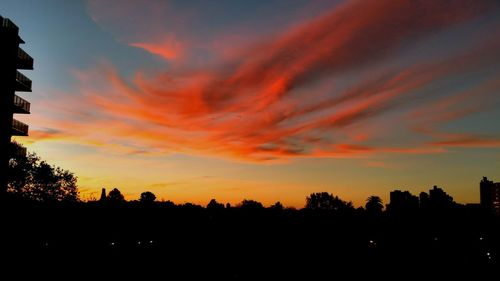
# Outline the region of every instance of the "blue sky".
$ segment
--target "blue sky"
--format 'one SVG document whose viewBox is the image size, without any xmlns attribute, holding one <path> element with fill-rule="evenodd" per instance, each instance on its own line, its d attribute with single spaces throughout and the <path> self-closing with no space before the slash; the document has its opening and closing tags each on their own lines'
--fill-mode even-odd
<svg viewBox="0 0 500 281">
<path fill-rule="evenodd" d="M 13 20 L 20 28 L 25 50 L 35 58 L 35 71 L 25 72 L 34 82 L 33 93 L 20 93 L 32 103 L 32 115 L 16 117 L 30 125 L 30 137 L 18 139 L 50 162 L 75 172 L 83 197 L 97 196 L 101 187 L 118 187 L 132 200 L 145 190 L 153 191 L 159 198 L 204 204 L 212 198 L 235 204 L 245 198 L 258 200 L 268 204 L 280 200 L 286 205 L 300 207 L 310 192 L 328 191 L 361 206 L 368 195 L 378 194 L 387 202 L 389 191 L 398 188 L 418 193 L 440 185 L 460 202 L 478 202 L 478 182 L 484 175 L 500 181 L 500 117 L 498 32 L 500 28 L 499 5 L 493 1 L 455 1 L 449 6 L 446 1 L 260 1 L 6 1 L 2 1 L 1 14 Z"/>
</svg>

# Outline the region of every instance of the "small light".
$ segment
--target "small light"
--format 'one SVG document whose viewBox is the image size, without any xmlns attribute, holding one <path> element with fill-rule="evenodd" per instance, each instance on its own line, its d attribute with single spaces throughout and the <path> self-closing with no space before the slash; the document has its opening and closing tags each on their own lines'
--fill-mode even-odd
<svg viewBox="0 0 500 281">
<path fill-rule="evenodd" d="M 150 240 L 149 243 L 152 244 L 153 244 L 153 240 Z"/>
<path fill-rule="evenodd" d="M 488 256 L 490 256 L 490 253 L 488 252 L 485 254 Z"/>
<path fill-rule="evenodd" d="M 115 246 L 115 242 L 111 242 L 110 244 L 111 246 Z"/>
<path fill-rule="evenodd" d="M 483 239 L 483 237 L 480 237 L 479 240 L 482 241 Z"/>
<path fill-rule="evenodd" d="M 138 241 L 137 244 L 140 245 L 141 245 L 141 241 Z"/>
<path fill-rule="evenodd" d="M 374 243 L 373 240 L 369 240 L 369 243 L 372 244 Z"/>
</svg>

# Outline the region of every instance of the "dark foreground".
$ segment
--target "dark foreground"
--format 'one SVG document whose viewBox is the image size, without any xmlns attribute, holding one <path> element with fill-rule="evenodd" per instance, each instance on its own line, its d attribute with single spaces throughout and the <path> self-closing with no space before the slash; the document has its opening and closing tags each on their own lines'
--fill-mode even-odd
<svg viewBox="0 0 500 281">
<path fill-rule="evenodd" d="M 326 211 L 234 208 L 209 210 L 194 206 L 131 205 L 67 204 L 50 205 L 22 203 L 18 204 L 3 204 L 1 208 L 1 238 L 0 242 L 2 274 L 14 273 L 16 277 L 1 280 L 20 280 L 24 277 L 56 277 L 72 280 L 86 276 L 98 280 L 104 278 L 119 279 L 135 276 L 142 280 L 297 280 L 356 280 L 360 278 L 388 279 L 441 278 L 467 277 L 484 281 L 488 275 L 499 277 L 500 220 L 496 217 L 466 210 L 404 214 L 370 214 L 360 211 L 342 212 Z"/>
</svg>

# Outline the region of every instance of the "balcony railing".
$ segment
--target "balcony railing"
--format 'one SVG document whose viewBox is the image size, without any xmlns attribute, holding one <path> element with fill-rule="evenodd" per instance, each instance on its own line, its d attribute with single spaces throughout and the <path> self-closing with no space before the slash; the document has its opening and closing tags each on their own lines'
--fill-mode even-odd
<svg viewBox="0 0 500 281">
<path fill-rule="evenodd" d="M 15 119 L 13 119 L 12 124 L 12 135 L 15 136 L 27 136 L 29 127 L 28 125 Z"/>
<path fill-rule="evenodd" d="M 0 19 L 1 27 L 6 28 L 10 28 L 18 30 L 18 28 L 12 21 L 7 18 L 4 18 L 0 16 Z"/>
<path fill-rule="evenodd" d="M 10 153 L 11 151 L 11 156 L 12 158 L 17 157 L 22 157 L 27 155 L 27 149 L 24 147 L 19 145 L 15 145 L 12 143 L 10 144 L 11 148 Z"/>
<path fill-rule="evenodd" d="M 18 48 L 18 55 L 17 68 L 20 69 L 33 69 L 33 58 L 23 50 L 20 48 Z"/>
<path fill-rule="evenodd" d="M 16 95 L 14 95 L 14 113 L 29 114 L 30 112 L 30 103 L 24 99 Z"/>
<path fill-rule="evenodd" d="M 16 87 L 15 89 L 16 91 L 31 92 L 32 82 L 31 80 L 18 71 L 16 73 Z"/>
<path fill-rule="evenodd" d="M 6 31 L 12 36 L 13 36 L 17 37 L 18 43 L 22 43 L 20 44 L 26 43 L 18 36 L 19 29 L 14 23 L 7 18 L 4 18 L 0 16 L 0 29 Z"/>
</svg>

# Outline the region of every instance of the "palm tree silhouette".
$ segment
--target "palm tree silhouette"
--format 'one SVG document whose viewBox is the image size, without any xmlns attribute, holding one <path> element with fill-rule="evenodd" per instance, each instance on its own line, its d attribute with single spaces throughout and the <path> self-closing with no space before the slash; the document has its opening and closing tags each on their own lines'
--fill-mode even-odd
<svg viewBox="0 0 500 281">
<path fill-rule="evenodd" d="M 378 196 L 371 196 L 367 198 L 367 202 L 365 206 L 367 212 L 374 213 L 381 213 L 383 208 L 383 203 L 382 199 Z"/>
</svg>

